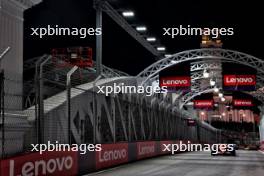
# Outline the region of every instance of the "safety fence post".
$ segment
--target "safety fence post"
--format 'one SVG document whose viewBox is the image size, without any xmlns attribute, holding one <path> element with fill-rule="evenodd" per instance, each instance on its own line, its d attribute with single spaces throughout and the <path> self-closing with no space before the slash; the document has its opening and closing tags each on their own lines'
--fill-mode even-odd
<svg viewBox="0 0 264 176">
<path fill-rule="evenodd" d="M 1 158 L 2 160 L 5 156 L 5 113 L 4 96 L 5 96 L 4 93 L 4 72 L 3 69 L 0 73 L 0 103 L 1 119 L 1 132 L 2 134 L 1 139 L 2 143 L 1 144 L 2 148 L 1 153 Z"/>
<path fill-rule="evenodd" d="M 71 144 L 71 78 L 72 74 L 79 68 L 76 66 L 74 66 L 67 74 L 66 86 L 67 92 L 67 111 L 68 127 L 68 143 Z"/>
</svg>

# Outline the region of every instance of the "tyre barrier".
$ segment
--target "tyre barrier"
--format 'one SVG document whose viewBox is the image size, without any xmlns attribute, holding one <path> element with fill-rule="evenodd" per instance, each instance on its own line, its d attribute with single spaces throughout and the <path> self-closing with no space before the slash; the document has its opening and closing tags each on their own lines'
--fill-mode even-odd
<svg viewBox="0 0 264 176">
<path fill-rule="evenodd" d="M 108 168 L 130 162 L 148 158 L 162 155 L 169 154 L 171 151 L 164 151 L 165 148 L 163 144 L 179 144 L 179 141 L 144 141 L 140 142 L 124 143 L 106 144 L 102 144 L 102 151 L 89 151 L 85 154 L 80 154 L 79 152 L 69 151 L 48 151 L 41 154 L 38 152 L 30 153 L 6 159 L 0 161 L 0 172 L 1 176 L 24 176 L 47 175 L 53 176 L 70 175 L 74 176 L 77 175 L 82 175 L 93 172 L 103 169 Z"/>
</svg>

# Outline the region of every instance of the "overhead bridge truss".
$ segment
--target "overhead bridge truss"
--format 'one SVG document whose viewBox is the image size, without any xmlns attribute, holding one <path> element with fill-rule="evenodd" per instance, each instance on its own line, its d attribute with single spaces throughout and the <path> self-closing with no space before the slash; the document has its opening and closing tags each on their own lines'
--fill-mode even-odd
<svg viewBox="0 0 264 176">
<path fill-rule="evenodd" d="M 208 69 L 208 70 L 221 71 L 221 64 L 226 62 L 239 64 L 249 66 L 257 71 L 257 89 L 260 89 L 264 87 L 264 61 L 260 59 L 250 55 L 240 52 L 236 51 L 217 48 L 207 48 L 205 49 L 201 49 L 189 50 L 177 53 L 171 56 L 158 61 L 148 67 L 139 74 L 137 76 L 138 80 L 142 80 L 139 84 L 144 85 L 150 84 L 149 83 L 154 80 L 158 80 L 158 76 L 159 72 L 171 66 L 190 61 L 192 63 L 190 68 L 191 72 L 192 88 L 191 92 L 184 94 L 180 93 L 180 95 L 175 101 L 175 104 L 179 104 L 180 108 L 194 97 L 203 93 L 209 92 L 213 91 L 211 86 L 200 88 L 201 81 L 205 79 L 203 76 L 203 70 Z M 248 92 L 253 96 L 262 102 L 264 102 L 264 95 L 258 91 L 254 92 Z M 217 84 L 221 85 L 222 77 L 217 76 L 219 77 Z"/>
</svg>

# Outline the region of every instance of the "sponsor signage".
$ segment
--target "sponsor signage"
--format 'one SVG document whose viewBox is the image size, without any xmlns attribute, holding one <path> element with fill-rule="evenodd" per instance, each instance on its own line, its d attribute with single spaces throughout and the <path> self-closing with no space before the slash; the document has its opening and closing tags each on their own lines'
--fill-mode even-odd
<svg viewBox="0 0 264 176">
<path fill-rule="evenodd" d="M 212 108 L 214 104 L 213 100 L 194 100 L 194 108 Z"/>
<path fill-rule="evenodd" d="M 139 159 L 155 156 L 156 154 L 156 142 L 152 141 L 150 142 L 137 142 L 137 159 Z"/>
<path fill-rule="evenodd" d="M 128 162 L 128 143 L 122 143 L 118 144 L 102 144 L 102 150 L 100 151 L 96 151 L 96 169 L 99 169 L 116 165 Z"/>
<path fill-rule="evenodd" d="M 224 86 L 255 86 L 256 84 L 256 75 L 224 75 Z"/>
<path fill-rule="evenodd" d="M 36 175 L 41 176 L 48 175 L 52 176 L 71 175 L 77 175 L 78 171 L 78 162 L 77 158 L 78 156 L 78 152 L 71 152 L 73 151 L 65 152 L 59 152 L 55 151 L 53 152 L 49 151 L 51 152 L 45 152 L 42 154 L 37 153 L 33 153 L 26 155 L 16 157 L 4 160 L 1 161 L 1 175 L 6 176 L 32 176 Z"/>
<path fill-rule="evenodd" d="M 191 85 L 191 78 L 188 76 L 170 76 L 168 77 L 160 77 L 160 87 L 165 86 L 169 87 L 168 88 L 172 87 L 176 88 L 179 87 L 177 88 L 186 87 L 190 87 Z"/>
<path fill-rule="evenodd" d="M 188 119 L 187 121 L 187 125 L 190 126 L 195 126 L 196 125 L 196 121 L 193 119 Z"/>
<path fill-rule="evenodd" d="M 252 100 L 240 99 L 234 99 L 233 101 L 233 105 L 236 106 L 249 107 L 253 106 L 253 104 Z"/>
</svg>

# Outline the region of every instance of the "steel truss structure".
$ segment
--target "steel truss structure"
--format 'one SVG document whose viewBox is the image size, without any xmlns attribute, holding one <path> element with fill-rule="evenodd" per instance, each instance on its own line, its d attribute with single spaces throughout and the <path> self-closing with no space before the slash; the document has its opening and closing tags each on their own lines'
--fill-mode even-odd
<svg viewBox="0 0 264 176">
<path fill-rule="evenodd" d="M 172 105 L 170 96 L 156 95 L 152 97 L 139 96 L 136 94 L 113 94 L 110 96 L 96 93 L 96 85 L 109 85 L 122 83 L 126 82 L 126 85 L 132 85 L 136 86 L 137 82 L 134 77 L 131 77 L 105 78 L 110 80 L 105 82 L 104 79 L 98 80 L 97 79 L 90 83 L 77 86 L 74 84 L 76 75 L 72 74 L 67 80 L 72 84 L 69 89 L 53 96 L 44 101 L 43 97 L 43 93 L 45 89 L 42 82 L 43 78 L 50 79 L 51 75 L 45 75 L 46 71 L 50 70 L 49 62 L 49 58 L 43 59 L 37 64 L 40 72 L 37 80 L 38 86 L 37 106 L 29 108 L 25 113 L 29 115 L 32 120 L 40 121 L 42 125 L 37 128 L 41 134 L 37 137 L 40 142 L 53 141 L 60 139 L 60 142 L 67 143 L 112 143 L 124 141 L 155 140 L 177 139 L 186 140 L 210 142 L 216 142 L 220 139 L 218 134 L 218 130 L 207 126 L 198 121 L 196 126 L 188 126 L 188 119 L 192 115 L 174 108 Z M 37 107 L 37 115 L 31 111 Z M 32 128 L 31 135 L 36 129 Z"/>
<path fill-rule="evenodd" d="M 46 112 L 43 119 L 43 130 L 44 128 L 43 142 L 48 141 L 53 141 L 59 139 L 65 143 L 112 143 L 126 141 L 157 140 L 176 139 L 198 141 L 215 142 L 219 141 L 218 130 L 207 126 L 198 121 L 196 126 L 188 126 L 187 118 L 190 117 L 177 110 L 173 110 L 173 106 L 169 103 L 165 101 L 151 101 L 152 99 L 147 97 L 139 99 L 135 96 L 124 94 L 110 96 L 106 96 L 103 94 L 99 94 L 90 90 L 86 91 L 72 88 L 72 94 L 82 91 L 80 94 L 71 99 L 71 129 L 72 141 L 68 141 L 67 115 L 66 114 L 67 107 L 65 102 L 60 105 L 53 110 Z"/>
<path fill-rule="evenodd" d="M 143 80 L 138 84 L 145 85 L 150 84 L 150 82 L 157 79 L 159 72 L 169 67 L 183 62 L 192 61 L 191 67 L 192 87 L 192 91 L 186 94 L 180 94 L 180 96 L 174 101 L 178 101 L 180 108 L 190 100 L 194 97 L 203 93 L 213 91 L 211 86 L 201 88 L 201 80 L 204 80 L 202 71 L 205 69 L 216 70 L 216 75 L 219 75 L 217 71 L 220 67 L 221 63 L 226 62 L 230 62 L 245 65 L 255 69 L 257 72 L 257 88 L 259 89 L 264 87 L 264 61 L 257 58 L 253 56 L 243 53 L 235 51 L 217 48 L 207 48 L 205 49 L 201 49 L 189 50 L 174 54 L 170 57 L 165 58 L 155 63 L 148 67 L 139 74 L 137 76 L 139 80 Z M 260 93 L 249 93 L 263 102 L 264 95 Z M 220 84 L 222 80 L 220 76 L 216 84 Z"/>
<path fill-rule="evenodd" d="M 47 60 L 47 61 L 43 66 L 42 72 L 44 82 L 45 81 L 49 82 L 54 85 L 52 86 L 51 86 L 45 90 L 50 95 L 52 95 L 57 86 L 65 87 L 63 88 L 66 89 L 66 77 L 67 73 L 70 69 L 66 67 L 59 68 L 55 66 L 51 59 L 51 55 L 44 55 L 40 57 L 36 57 L 26 61 L 24 64 L 24 72 L 29 71 L 36 68 L 36 63 L 40 63 L 42 61 Z M 36 80 L 28 80 L 24 85 L 24 94 L 26 95 L 24 98 L 24 107 L 28 108 L 34 105 L 36 101 L 35 100 L 35 92 L 36 86 L 34 86 L 34 82 L 36 82 Z M 79 68 L 79 74 L 84 74 L 84 77 L 89 77 L 89 79 L 83 78 L 85 79 L 81 80 L 75 76 L 74 83 L 76 85 L 93 81 L 94 76 L 93 78 L 91 75 L 95 75 L 96 71 L 96 70 L 97 69 L 95 67 L 84 69 Z M 116 77 L 129 76 L 128 74 L 118 70 L 102 65 L 102 73 L 101 73 L 104 78 L 111 78 Z"/>
<path fill-rule="evenodd" d="M 94 0 L 95 5 L 96 9 L 99 9 L 104 12 L 110 17 L 121 27 L 138 42 L 150 52 L 155 56 L 158 57 L 160 56 L 160 53 L 156 50 L 154 46 L 152 45 L 139 33 L 120 15 L 107 1 L 103 0 Z"/>
</svg>

